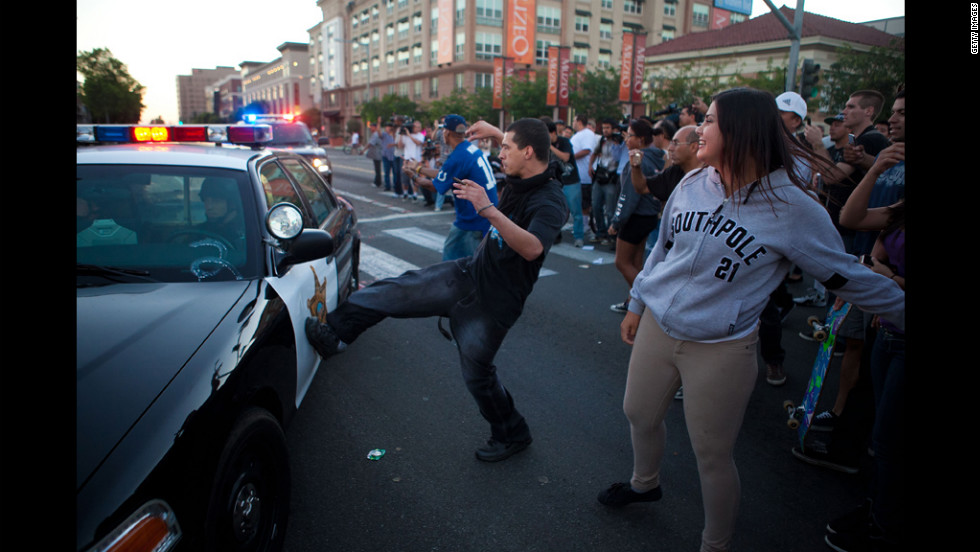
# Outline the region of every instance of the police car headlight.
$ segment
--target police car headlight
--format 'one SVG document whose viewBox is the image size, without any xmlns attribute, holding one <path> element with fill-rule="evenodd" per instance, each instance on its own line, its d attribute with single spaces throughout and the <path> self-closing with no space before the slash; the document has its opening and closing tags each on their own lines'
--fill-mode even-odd
<svg viewBox="0 0 980 552">
<path fill-rule="evenodd" d="M 272 207 L 266 216 L 266 225 L 270 233 L 276 238 L 282 240 L 286 240 L 293 239 L 301 233 L 303 228 L 303 216 L 299 209 L 295 205 L 288 203 L 278 203 Z"/>
</svg>

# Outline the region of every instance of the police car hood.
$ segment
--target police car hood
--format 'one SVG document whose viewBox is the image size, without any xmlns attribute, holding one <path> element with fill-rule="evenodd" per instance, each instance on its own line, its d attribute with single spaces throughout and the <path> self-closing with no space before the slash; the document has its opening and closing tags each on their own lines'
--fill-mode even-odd
<svg viewBox="0 0 980 552">
<path fill-rule="evenodd" d="M 76 396 L 77 482 L 80 486 L 145 412 L 239 300 L 249 285 L 249 281 L 227 282 L 112 285 L 77 289 L 76 370 Z"/>
</svg>

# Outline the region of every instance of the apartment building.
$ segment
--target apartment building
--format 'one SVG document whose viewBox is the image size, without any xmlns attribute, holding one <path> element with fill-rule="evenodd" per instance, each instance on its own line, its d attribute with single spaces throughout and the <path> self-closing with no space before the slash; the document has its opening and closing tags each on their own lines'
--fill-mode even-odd
<svg viewBox="0 0 980 552">
<path fill-rule="evenodd" d="M 547 68 L 549 46 L 567 47 L 572 62 L 588 69 L 601 67 L 620 68 L 624 36 L 642 34 L 648 46 L 694 32 L 705 31 L 747 19 L 751 8 L 751 0 L 435 0 L 319 0 L 323 21 L 310 29 L 309 81 L 313 104 L 320 107 L 327 125 L 357 118 L 357 105 L 368 99 L 395 93 L 423 104 L 452 93 L 456 89 L 472 90 L 493 86 L 494 58 L 524 55 L 517 69 L 542 70 Z"/>
<path fill-rule="evenodd" d="M 276 48 L 282 53 L 280 57 L 270 62 L 243 61 L 239 65 L 241 70 L 242 100 L 244 107 L 261 102 L 263 112 L 281 114 L 298 114 L 314 105 L 311 94 L 309 71 L 309 45 L 301 43 L 287 42 Z"/>
<path fill-rule="evenodd" d="M 238 71 L 235 67 L 220 66 L 213 69 L 192 69 L 191 75 L 177 75 L 176 80 L 178 117 L 180 122 L 188 123 L 197 115 L 208 112 L 213 112 L 213 98 L 207 89 L 217 82 L 230 76 L 238 76 Z"/>
</svg>

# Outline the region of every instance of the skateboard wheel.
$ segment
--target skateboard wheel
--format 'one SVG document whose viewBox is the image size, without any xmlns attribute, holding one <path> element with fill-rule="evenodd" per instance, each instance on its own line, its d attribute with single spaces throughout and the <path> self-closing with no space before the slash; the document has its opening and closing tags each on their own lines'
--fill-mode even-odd
<svg viewBox="0 0 980 552">
<path fill-rule="evenodd" d="M 823 330 L 816 330 L 813 335 L 814 338 L 819 341 L 823 341 L 826 340 L 827 336 L 827 332 Z"/>
<path fill-rule="evenodd" d="M 787 410 L 791 410 L 796 408 L 795 407 L 794 403 L 790 400 L 785 400 L 783 403 L 783 408 Z"/>
<path fill-rule="evenodd" d="M 794 418 L 787 421 L 787 424 L 790 429 L 798 429 L 798 428 L 800 424 L 799 420 L 798 420 Z"/>
<path fill-rule="evenodd" d="M 822 322 L 820 318 L 810 315 L 807 319 L 807 324 L 811 326 L 818 324 Z"/>
</svg>

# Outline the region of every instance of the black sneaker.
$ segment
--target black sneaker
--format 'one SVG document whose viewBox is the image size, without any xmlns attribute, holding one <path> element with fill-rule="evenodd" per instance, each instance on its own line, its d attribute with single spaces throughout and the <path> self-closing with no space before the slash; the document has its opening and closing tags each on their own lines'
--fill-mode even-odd
<svg viewBox="0 0 980 552">
<path fill-rule="evenodd" d="M 519 441 L 514 441 L 506 443 L 491 439 L 487 441 L 487 445 L 476 450 L 476 458 L 485 462 L 496 462 L 504 460 L 525 449 L 532 443 L 532 437 L 527 439 Z"/>
<path fill-rule="evenodd" d="M 826 525 L 826 531 L 831 534 L 845 533 L 868 532 L 871 525 L 871 513 L 872 501 L 868 498 L 850 512 L 832 520 Z"/>
<path fill-rule="evenodd" d="M 308 317 L 305 324 L 305 329 L 308 340 L 320 356 L 325 359 L 346 349 L 346 344 L 335 334 L 333 330 L 328 324 L 319 322 L 316 318 Z"/>
<path fill-rule="evenodd" d="M 792 454 L 797 458 L 812 465 L 826 468 L 848 474 L 856 474 L 860 469 L 856 466 L 847 464 L 831 456 L 826 449 L 826 445 L 816 440 L 812 445 L 805 445 L 803 450 L 793 446 Z"/>
<path fill-rule="evenodd" d="M 633 491 L 629 483 L 615 483 L 598 495 L 598 501 L 606 506 L 615 507 L 622 507 L 634 502 L 651 502 L 660 500 L 662 496 L 662 492 L 659 486 L 649 491 L 642 493 L 638 493 Z"/>
<path fill-rule="evenodd" d="M 828 432 L 832 431 L 838 416 L 831 411 L 828 410 L 815 415 L 811 421 L 810 429 L 814 431 Z"/>
</svg>

